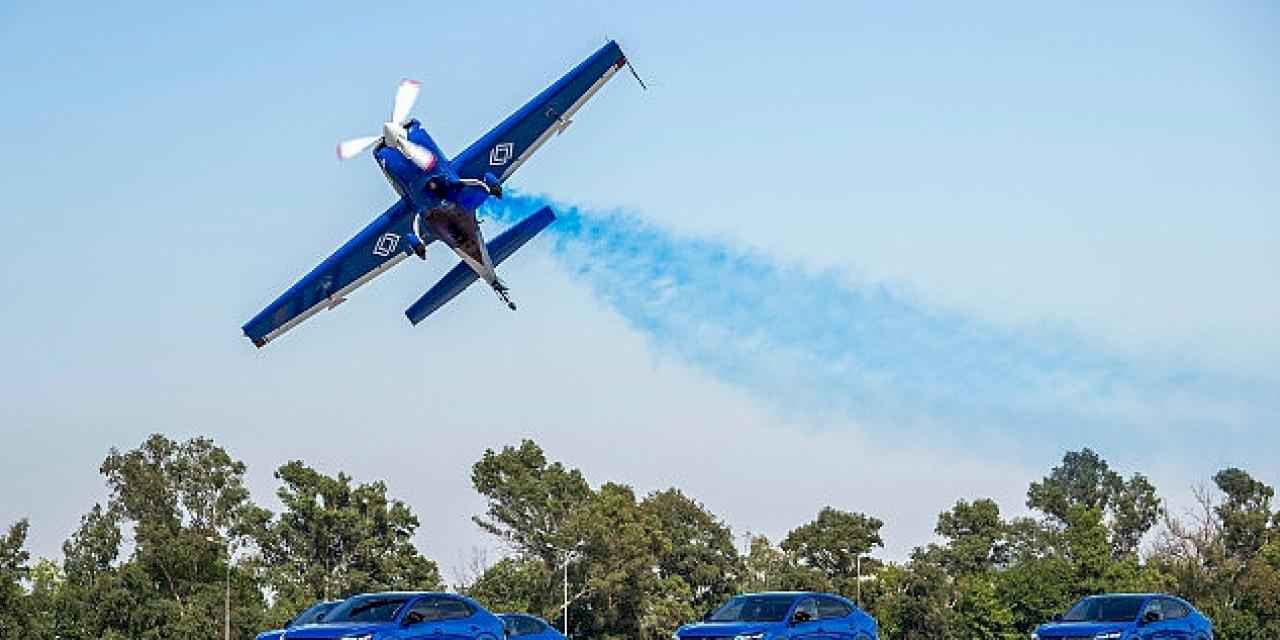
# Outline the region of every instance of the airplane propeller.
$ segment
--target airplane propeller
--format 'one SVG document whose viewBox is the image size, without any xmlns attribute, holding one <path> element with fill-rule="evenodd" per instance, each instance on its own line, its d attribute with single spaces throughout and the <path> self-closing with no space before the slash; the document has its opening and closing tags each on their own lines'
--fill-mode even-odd
<svg viewBox="0 0 1280 640">
<path fill-rule="evenodd" d="M 397 89 L 390 121 L 384 123 L 382 135 L 357 138 L 344 141 L 337 145 L 337 155 L 340 160 L 350 159 L 362 153 L 379 142 L 396 149 L 425 171 L 429 171 L 436 163 L 436 158 L 431 151 L 409 140 L 405 126 L 409 121 L 408 115 L 420 93 L 420 83 L 414 80 L 404 79 Z"/>
</svg>

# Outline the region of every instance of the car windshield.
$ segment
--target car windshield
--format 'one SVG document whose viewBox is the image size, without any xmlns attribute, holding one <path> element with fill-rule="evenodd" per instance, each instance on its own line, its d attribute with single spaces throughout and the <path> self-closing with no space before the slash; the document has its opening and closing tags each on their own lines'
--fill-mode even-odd
<svg viewBox="0 0 1280 640">
<path fill-rule="evenodd" d="M 394 620 L 399 610 L 411 597 L 406 595 L 368 595 L 354 597 L 340 603 L 324 617 L 324 623 L 343 622 L 389 622 Z"/>
<path fill-rule="evenodd" d="M 323 602 L 315 605 L 299 614 L 290 624 L 290 626 L 297 626 L 314 623 L 321 621 L 322 616 L 335 607 L 339 603 L 329 602 Z"/>
<path fill-rule="evenodd" d="M 796 597 L 791 595 L 754 595 L 734 597 L 707 617 L 708 622 L 776 622 L 784 620 Z"/>
<path fill-rule="evenodd" d="M 1146 599 L 1144 596 L 1096 596 L 1082 599 L 1063 616 L 1062 620 L 1066 622 L 1127 622 L 1136 620 L 1138 613 Z"/>
</svg>

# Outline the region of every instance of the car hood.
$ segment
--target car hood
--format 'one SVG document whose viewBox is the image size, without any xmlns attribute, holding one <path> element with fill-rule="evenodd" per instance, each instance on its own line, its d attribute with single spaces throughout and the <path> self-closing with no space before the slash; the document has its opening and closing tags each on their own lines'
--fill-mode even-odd
<svg viewBox="0 0 1280 640">
<path fill-rule="evenodd" d="M 304 625 L 286 630 L 283 636 L 284 640 L 324 639 L 329 640 L 354 636 L 358 636 L 382 631 L 393 630 L 397 628 L 396 623 L 334 623 L 330 624 L 321 623 Z"/>
<path fill-rule="evenodd" d="M 1098 634 L 1118 631 L 1123 632 L 1129 629 L 1130 624 L 1121 622 L 1063 622 L 1042 625 L 1036 630 L 1039 637 L 1046 640 L 1053 638 L 1071 638 L 1084 637 L 1091 638 Z"/>
<path fill-rule="evenodd" d="M 681 638 L 731 638 L 740 634 L 748 634 L 766 631 L 776 628 L 781 623 L 753 622 L 706 622 L 687 625 L 680 628 L 677 632 Z"/>
</svg>

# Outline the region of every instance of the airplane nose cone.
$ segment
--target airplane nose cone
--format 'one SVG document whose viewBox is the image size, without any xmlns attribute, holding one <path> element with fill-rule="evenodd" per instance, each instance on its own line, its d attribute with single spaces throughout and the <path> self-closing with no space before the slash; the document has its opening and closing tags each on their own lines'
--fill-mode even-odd
<svg viewBox="0 0 1280 640">
<path fill-rule="evenodd" d="M 402 134 L 403 130 L 400 126 L 394 123 L 386 122 L 383 127 L 383 136 L 384 140 L 388 145 L 392 145 L 395 140 Z"/>
</svg>

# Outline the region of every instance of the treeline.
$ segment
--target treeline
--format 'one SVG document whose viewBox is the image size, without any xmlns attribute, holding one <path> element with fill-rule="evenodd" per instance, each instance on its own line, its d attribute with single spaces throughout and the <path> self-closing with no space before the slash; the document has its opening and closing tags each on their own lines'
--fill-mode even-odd
<svg viewBox="0 0 1280 640">
<path fill-rule="evenodd" d="M 578 638 L 667 639 L 678 624 L 694 620 L 736 591 L 819 588 L 857 598 L 881 623 L 882 637 L 894 640 L 1022 637 L 1081 595 L 1106 591 L 1166 591 L 1185 596 L 1216 621 L 1217 637 L 1229 640 L 1280 639 L 1280 513 L 1271 512 L 1272 489 L 1238 468 L 1222 470 L 1198 496 L 1199 512 L 1183 517 L 1165 512 L 1154 486 L 1141 473 L 1123 477 L 1090 449 L 1070 453 L 1026 494 L 1033 517 L 1005 518 L 991 499 L 961 501 L 937 519 L 938 542 L 916 549 L 903 564 L 878 561 L 882 521 L 870 515 L 828 506 L 776 543 L 760 535 L 739 551 L 731 530 L 704 506 L 675 488 L 639 496 L 624 484 L 590 485 L 578 470 L 548 459 L 539 445 L 529 441 L 485 454 L 472 468 L 472 483 L 488 504 L 475 524 L 502 541 L 509 554 L 493 564 L 480 563 L 454 587 L 496 610 L 529 611 L 560 623 L 565 573 L 568 577 L 571 632 Z M 93 505 L 64 544 L 61 562 L 31 558 L 25 550 L 27 523 L 19 520 L 0 539 L 0 640 L 221 638 L 226 590 L 230 591 L 232 637 L 244 639 L 281 623 L 312 602 L 369 590 L 444 588 L 437 565 L 411 544 L 420 522 L 409 506 L 390 497 L 384 483 L 358 484 L 342 473 L 332 478 L 294 460 L 276 470 L 283 511 L 275 515 L 254 504 L 244 484 L 245 466 L 207 438 L 176 442 L 157 434 L 132 451 L 111 451 L 100 468 L 111 495 L 106 504 Z"/>
</svg>

